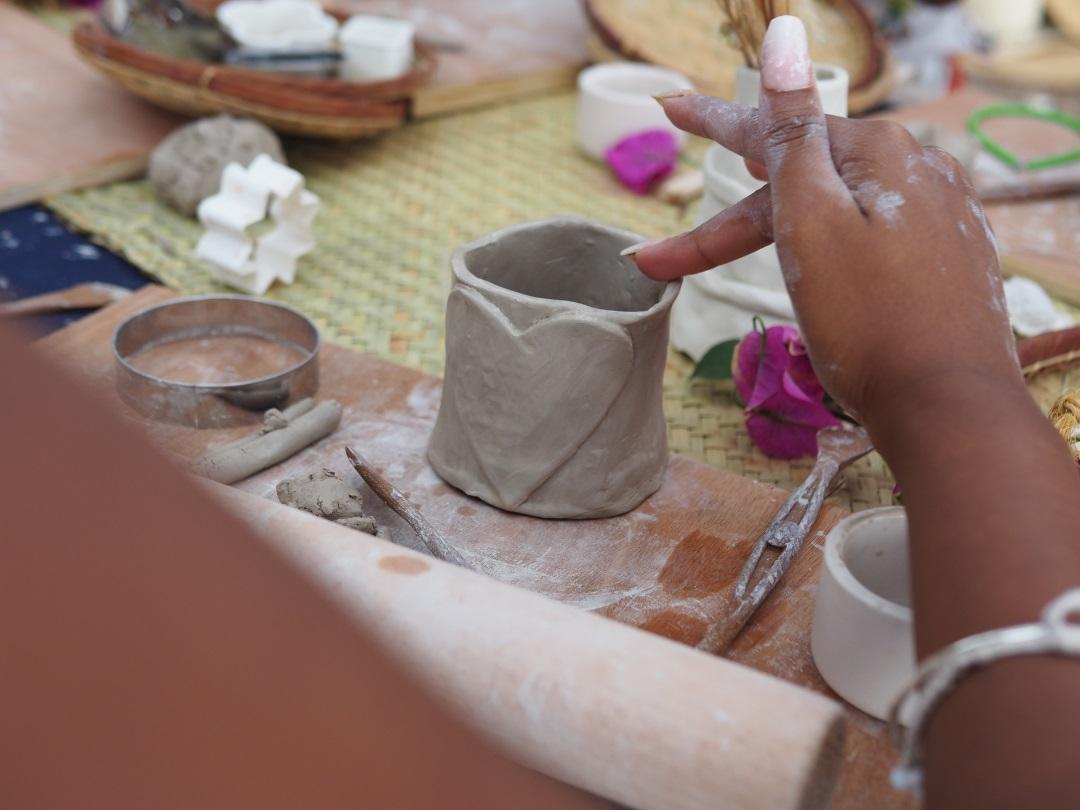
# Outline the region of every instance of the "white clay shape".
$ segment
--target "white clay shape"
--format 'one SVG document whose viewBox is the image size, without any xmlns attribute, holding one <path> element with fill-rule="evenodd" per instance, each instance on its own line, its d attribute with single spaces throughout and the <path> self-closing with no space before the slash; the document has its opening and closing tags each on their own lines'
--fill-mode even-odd
<svg viewBox="0 0 1080 810">
<path fill-rule="evenodd" d="M 1023 277 L 1014 277 L 1004 281 L 1004 290 L 1009 318 L 1014 331 L 1021 336 L 1028 337 L 1047 332 L 1070 328 L 1075 325 L 1073 318 L 1057 309 L 1051 298 L 1037 282 Z"/>
<path fill-rule="evenodd" d="M 512 227 L 458 249 L 452 259 L 454 285 L 447 304 L 446 371 L 440 410 L 428 452 L 432 465 L 445 481 L 502 509 L 544 517 L 581 518 L 610 516 L 630 511 L 662 484 L 667 459 L 666 427 L 662 409 L 662 379 L 666 357 L 668 316 L 680 284 L 651 282 L 618 253 L 641 237 L 576 218 L 563 218 Z"/>
<path fill-rule="evenodd" d="M 314 51 L 331 48 L 339 27 L 336 19 L 324 11 L 320 4 L 311 0 L 229 0 L 217 8 L 216 17 L 226 31 L 243 49 L 275 52 Z"/>
<path fill-rule="evenodd" d="M 342 26 L 339 37 L 343 61 L 341 69 L 342 77 L 348 81 L 366 82 L 385 81 L 398 78 L 408 72 L 413 62 L 415 26 L 411 21 L 369 15 L 354 15 Z"/>
<path fill-rule="evenodd" d="M 295 278 L 297 260 L 316 246 L 312 228 L 320 203 L 318 196 L 304 189 L 304 178 L 300 173 L 263 154 L 256 157 L 247 169 L 237 164 L 229 164 L 223 173 L 221 191 L 199 203 L 197 211 L 198 219 L 206 230 L 196 247 L 196 255 L 210 263 L 214 277 L 226 284 L 249 293 L 262 295 L 276 280 L 289 285 Z M 246 229 L 265 219 L 268 211 L 275 227 L 254 241 Z"/>
</svg>

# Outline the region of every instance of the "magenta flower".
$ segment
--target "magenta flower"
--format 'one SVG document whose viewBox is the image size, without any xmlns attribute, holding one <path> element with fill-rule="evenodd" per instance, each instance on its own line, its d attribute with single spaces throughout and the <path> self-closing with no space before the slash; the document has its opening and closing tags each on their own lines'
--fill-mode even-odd
<svg viewBox="0 0 1080 810">
<path fill-rule="evenodd" d="M 824 404 L 825 392 L 816 377 L 800 335 L 795 328 L 775 325 L 761 331 L 755 330 L 744 337 L 735 348 L 733 375 L 737 393 L 745 404 L 746 426 L 752 440 L 767 455 L 774 458 L 789 459 L 815 454 L 817 449 L 816 434 L 819 429 L 840 424 Z"/>
<path fill-rule="evenodd" d="M 675 136 L 669 131 L 658 129 L 631 134 L 605 151 L 605 159 L 621 184 L 637 194 L 646 194 L 653 184 L 671 174 L 675 169 L 679 151 Z"/>
</svg>

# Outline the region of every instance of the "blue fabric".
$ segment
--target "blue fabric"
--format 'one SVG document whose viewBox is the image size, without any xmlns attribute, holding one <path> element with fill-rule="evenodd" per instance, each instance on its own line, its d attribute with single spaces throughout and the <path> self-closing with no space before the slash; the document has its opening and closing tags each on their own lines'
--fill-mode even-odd
<svg viewBox="0 0 1080 810">
<path fill-rule="evenodd" d="M 134 266 L 103 248 L 70 231 L 49 211 L 38 204 L 0 212 L 0 299 L 22 298 L 65 288 L 88 281 L 99 281 L 135 289 L 152 281 Z M 18 322 L 39 336 L 63 327 L 86 315 L 87 311 L 77 310 L 23 318 Z"/>
</svg>

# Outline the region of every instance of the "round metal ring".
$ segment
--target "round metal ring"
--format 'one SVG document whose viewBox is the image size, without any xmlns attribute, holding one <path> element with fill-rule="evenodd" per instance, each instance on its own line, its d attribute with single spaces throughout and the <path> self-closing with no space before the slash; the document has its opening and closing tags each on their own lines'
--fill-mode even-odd
<svg viewBox="0 0 1080 810">
<path fill-rule="evenodd" d="M 298 311 L 280 304 L 239 296 L 210 295 L 181 298 L 144 309 L 124 321 L 114 332 L 112 344 L 117 368 L 117 389 L 122 399 L 143 415 L 156 420 L 199 428 L 227 427 L 258 422 L 258 412 L 281 407 L 314 394 L 318 387 L 319 332 L 313 323 Z M 248 379 L 216 382 L 186 382 L 160 377 L 138 368 L 131 361 L 141 353 L 171 342 L 245 336 L 261 339 L 295 351 L 300 359 L 273 373 Z"/>
</svg>

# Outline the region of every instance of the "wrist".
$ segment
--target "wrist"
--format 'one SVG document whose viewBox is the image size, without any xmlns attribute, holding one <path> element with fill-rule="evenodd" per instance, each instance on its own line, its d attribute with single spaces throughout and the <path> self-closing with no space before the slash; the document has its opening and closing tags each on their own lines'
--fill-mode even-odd
<svg viewBox="0 0 1080 810">
<path fill-rule="evenodd" d="M 944 436 L 952 444 L 966 437 L 1000 435 L 1006 425 L 1010 431 L 1032 417 L 1045 421 L 1019 373 L 994 373 L 965 369 L 948 369 L 889 387 L 879 388 L 864 414 L 864 423 L 874 439 L 875 445 L 887 459 L 906 449 L 913 449 L 926 442 L 940 443 Z"/>
</svg>

